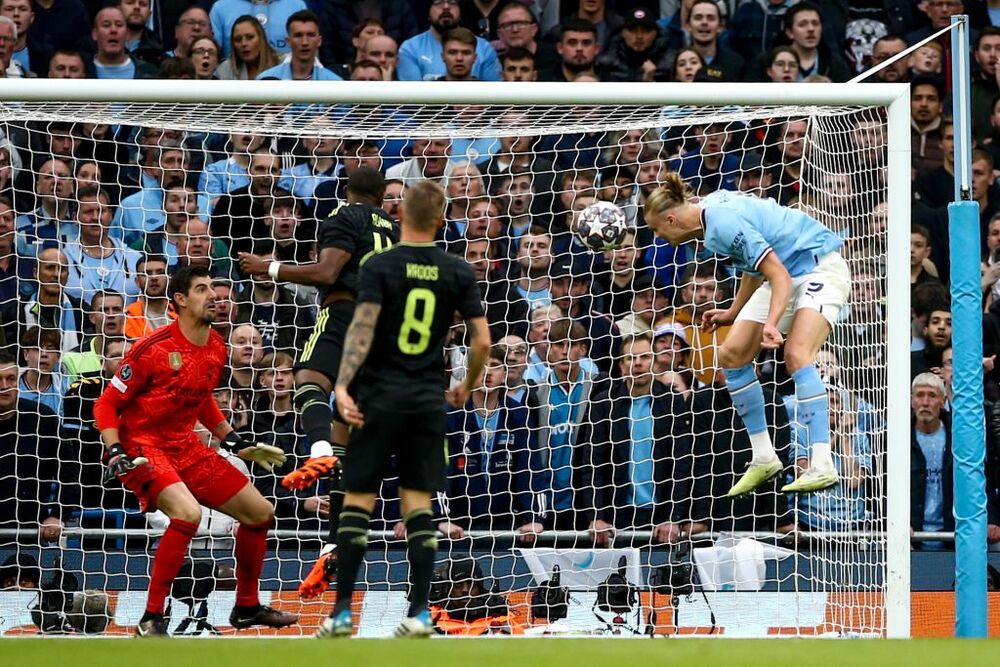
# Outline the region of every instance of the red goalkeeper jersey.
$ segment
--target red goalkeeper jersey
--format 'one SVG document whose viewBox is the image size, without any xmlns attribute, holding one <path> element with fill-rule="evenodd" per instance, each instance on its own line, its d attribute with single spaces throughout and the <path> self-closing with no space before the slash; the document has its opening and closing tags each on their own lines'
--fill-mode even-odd
<svg viewBox="0 0 1000 667">
<path fill-rule="evenodd" d="M 226 419 L 214 400 L 213 393 L 227 359 L 226 344 L 217 332 L 212 331 L 205 346 L 198 346 L 186 339 L 176 321 L 135 343 L 124 359 L 119 369 L 95 405 L 94 414 L 98 429 L 118 427 L 121 442 L 127 450 L 134 446 L 154 446 L 165 450 L 178 449 L 197 439 L 193 432 L 196 421 L 211 429 Z"/>
</svg>

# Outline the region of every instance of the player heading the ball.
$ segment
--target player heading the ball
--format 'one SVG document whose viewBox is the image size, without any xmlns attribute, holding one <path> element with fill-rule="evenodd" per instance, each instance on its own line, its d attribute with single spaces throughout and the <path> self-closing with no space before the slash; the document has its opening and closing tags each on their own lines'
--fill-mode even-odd
<svg viewBox="0 0 1000 667">
<path fill-rule="evenodd" d="M 235 544 L 237 591 L 230 623 L 239 630 L 257 625 L 279 628 L 295 623 L 299 617 L 259 604 L 258 587 L 269 529 L 273 524 L 274 508 L 241 472 L 215 450 L 203 444 L 193 430 L 199 421 L 233 453 L 270 471 L 274 465 L 282 465 L 287 458 L 280 448 L 243 440 L 226 420 L 212 396 L 228 357 L 225 341 L 210 327 L 216 318 L 215 295 L 207 268 L 185 266 L 171 277 L 167 294 L 178 315 L 176 321 L 135 342 L 94 407 L 94 418 L 106 448 L 105 482 L 117 478 L 139 498 L 143 511 L 161 510 L 171 519 L 153 559 L 146 609 L 135 631 L 137 636 L 167 635 L 163 606 L 199 525 L 204 505 L 228 515 L 239 522 Z"/>
<path fill-rule="evenodd" d="M 815 366 L 815 355 L 824 344 L 850 292 L 850 271 L 840 253 L 841 239 L 823 224 L 801 211 L 779 205 L 774 201 L 722 190 L 697 199 L 678 174 L 671 173 L 662 186 L 651 193 L 645 205 L 645 222 L 656 235 L 674 246 L 701 239 L 707 251 L 730 258 L 741 275 L 739 286 L 730 309 L 713 309 L 704 314 L 702 324 L 711 327 L 734 324 L 717 353 L 732 400 L 747 429 L 754 454 L 748 470 L 727 494 L 731 497 L 749 493 L 781 472 L 782 466 L 767 431 L 763 393 L 752 363 L 761 349 L 784 347 L 785 364 L 794 382 L 799 414 L 806 426 L 811 450 L 809 467 L 781 490 L 785 492 L 815 492 L 835 485 L 840 481 L 831 456 L 827 393 Z"/>
<path fill-rule="evenodd" d="M 446 425 L 446 401 L 455 407 L 464 406 L 484 367 L 489 350 L 490 335 L 472 266 L 435 246 L 436 233 L 443 224 L 447 199 L 443 188 L 430 181 L 421 181 L 405 189 L 400 244 L 370 258 L 361 269 L 357 306 L 348 330 L 335 386 L 336 408 L 353 428 L 343 470 L 346 492 L 337 539 L 339 553 L 336 604 L 330 616 L 322 622 L 316 636 L 350 636 L 353 631 L 350 604 L 358 570 L 365 556 L 370 518 L 383 477 L 390 473 L 390 459 L 395 456 L 410 568 L 409 612 L 395 633 L 399 636 L 428 636 L 433 628 L 427 604 L 437 545 L 430 495 L 445 488 L 446 460 L 442 454 Z M 466 380 L 446 392 L 444 345 L 457 312 L 465 322 L 470 338 Z"/>
</svg>

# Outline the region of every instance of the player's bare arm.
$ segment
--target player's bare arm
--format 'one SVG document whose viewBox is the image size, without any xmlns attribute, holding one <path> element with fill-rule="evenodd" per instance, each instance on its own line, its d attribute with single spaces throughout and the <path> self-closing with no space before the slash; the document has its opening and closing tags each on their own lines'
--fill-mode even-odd
<svg viewBox="0 0 1000 667">
<path fill-rule="evenodd" d="M 256 255 L 249 253 L 239 253 L 239 262 L 241 270 L 250 275 L 270 275 L 275 280 L 319 287 L 328 287 L 336 283 L 342 269 L 351 260 L 352 254 L 338 248 L 327 247 L 322 249 L 316 262 L 302 265 L 267 261 Z"/>
<path fill-rule="evenodd" d="M 350 425 L 359 427 L 363 425 L 363 416 L 353 399 L 348 392 L 348 388 L 367 357 L 373 341 L 375 329 L 381 309 L 381 304 L 366 302 L 357 306 L 345 338 L 344 350 L 335 387 L 336 405 L 339 412 Z"/>
<path fill-rule="evenodd" d="M 460 408 L 465 405 L 476 383 L 485 366 L 491 343 L 491 337 L 486 317 L 478 317 L 466 321 L 466 327 L 470 335 L 468 366 L 464 382 L 450 389 L 447 393 L 447 400 L 453 407 Z"/>
</svg>

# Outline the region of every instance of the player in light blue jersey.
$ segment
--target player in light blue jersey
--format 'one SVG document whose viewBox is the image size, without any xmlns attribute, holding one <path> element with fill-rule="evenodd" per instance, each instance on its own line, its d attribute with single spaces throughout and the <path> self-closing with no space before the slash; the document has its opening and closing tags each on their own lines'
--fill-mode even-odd
<svg viewBox="0 0 1000 667">
<path fill-rule="evenodd" d="M 850 291 L 850 271 L 838 251 L 842 244 L 841 238 L 804 212 L 778 205 L 773 201 L 721 190 L 697 199 L 678 174 L 668 174 L 665 184 L 649 195 L 645 208 L 645 222 L 655 234 L 674 246 L 701 239 L 707 251 L 730 258 L 742 276 L 731 308 L 706 311 L 702 324 L 713 328 L 734 324 L 717 352 L 734 405 L 747 428 L 754 454 L 748 470 L 728 493 L 735 497 L 752 491 L 780 473 L 783 468 L 767 432 L 763 394 L 752 363 L 761 349 L 784 347 L 784 360 L 795 385 L 798 416 L 805 425 L 811 450 L 808 467 L 791 483 L 782 487 L 785 492 L 815 492 L 835 485 L 840 481 L 831 456 L 827 394 L 815 365 L 815 355 L 826 340 Z"/>
</svg>

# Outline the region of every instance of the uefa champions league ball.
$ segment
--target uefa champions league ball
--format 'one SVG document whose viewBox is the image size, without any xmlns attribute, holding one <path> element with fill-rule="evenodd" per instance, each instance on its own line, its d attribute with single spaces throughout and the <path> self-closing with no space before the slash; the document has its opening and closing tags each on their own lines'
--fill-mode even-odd
<svg viewBox="0 0 1000 667">
<path fill-rule="evenodd" d="M 627 229 L 625 215 L 619 207 L 607 201 L 596 201 L 579 212 L 575 228 L 575 232 L 582 243 L 589 248 L 595 251 L 613 250 L 619 247 L 624 239 Z"/>
</svg>

